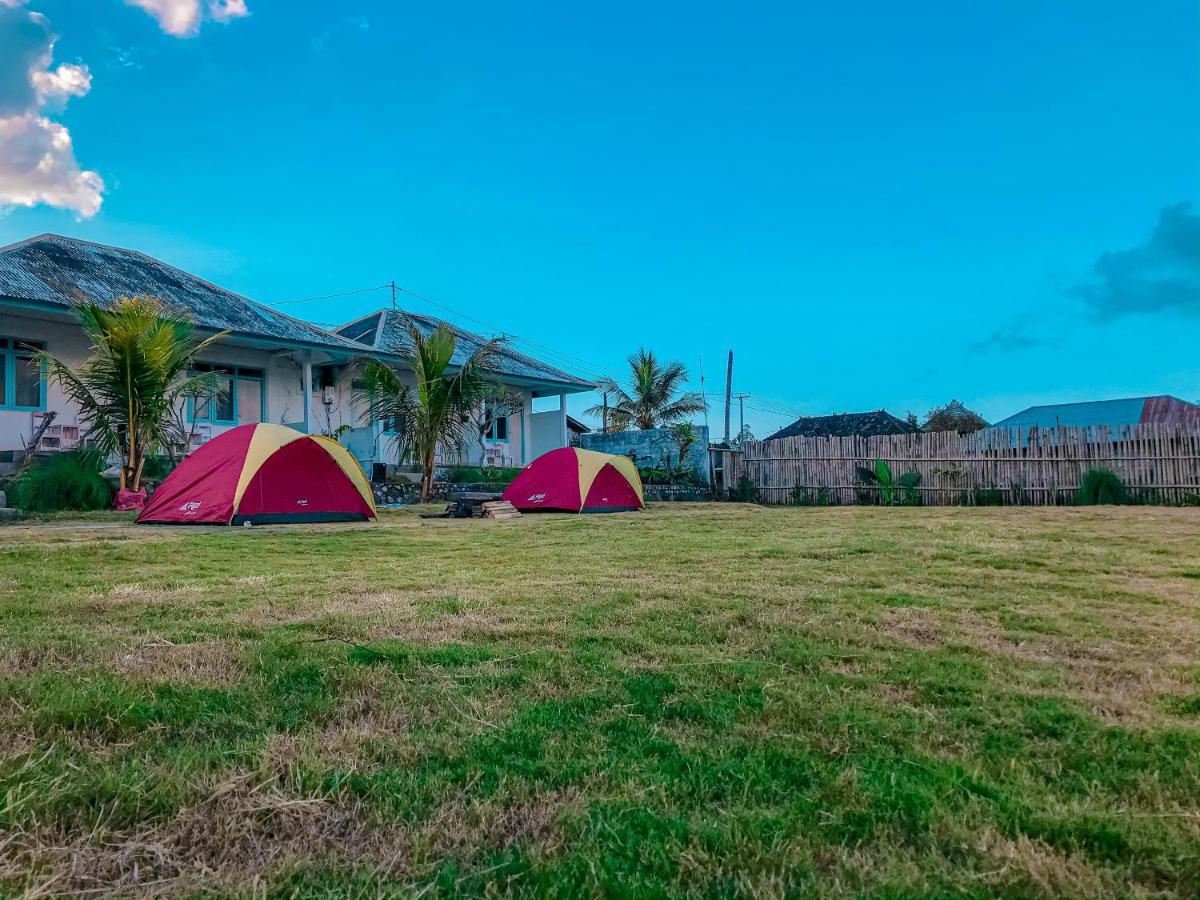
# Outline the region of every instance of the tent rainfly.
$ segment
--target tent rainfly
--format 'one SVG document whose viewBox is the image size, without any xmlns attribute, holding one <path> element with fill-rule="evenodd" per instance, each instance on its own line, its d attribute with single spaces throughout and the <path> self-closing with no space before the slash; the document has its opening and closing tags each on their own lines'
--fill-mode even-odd
<svg viewBox="0 0 1200 900">
<path fill-rule="evenodd" d="M 601 453 L 573 447 L 566 447 L 553 450 L 535 459 L 516 477 L 503 494 L 503 498 L 522 511 L 550 510 L 576 512 L 610 512 L 635 510 L 644 508 L 643 486 L 635 464 L 628 457 Z"/>
<path fill-rule="evenodd" d="M 270 424 L 245 424 L 223 433 L 193 452 L 164 480 L 137 518 L 138 523 L 171 524 L 253 524 L 367 521 L 377 516 L 370 485 L 357 461 L 347 449 L 328 437 L 304 434 L 286 426 Z"/>
</svg>

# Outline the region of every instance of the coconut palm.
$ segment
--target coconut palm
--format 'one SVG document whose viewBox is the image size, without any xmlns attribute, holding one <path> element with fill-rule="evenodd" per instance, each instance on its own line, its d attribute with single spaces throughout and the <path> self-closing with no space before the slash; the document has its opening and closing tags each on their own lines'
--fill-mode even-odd
<svg viewBox="0 0 1200 900">
<path fill-rule="evenodd" d="M 84 331 L 92 343 L 91 356 L 75 371 L 52 354 L 45 352 L 38 354 L 50 380 L 57 383 L 67 397 L 75 403 L 90 440 L 107 454 L 119 452 L 124 456 L 119 480 L 122 489 L 139 491 L 145 458 L 163 448 L 180 444 L 186 439 L 178 412 L 185 399 L 210 396 L 216 384 L 213 373 L 188 376 L 197 357 L 227 333 L 223 332 L 204 339 L 197 339 L 192 322 L 154 297 L 121 297 L 106 308 L 90 301 L 75 307 Z"/>
<path fill-rule="evenodd" d="M 650 352 L 643 348 L 628 358 L 631 374 L 631 393 L 612 378 L 600 379 L 596 388 L 608 395 L 608 407 L 602 404 L 594 406 L 588 411 L 592 416 L 603 417 L 607 411 L 606 429 L 610 431 L 622 431 L 632 427 L 639 429 L 651 429 L 673 424 L 705 411 L 706 405 L 699 394 L 692 392 L 679 393 L 687 380 L 687 371 L 681 362 L 673 361 L 663 364 Z"/>
<path fill-rule="evenodd" d="M 368 423 L 380 420 L 396 422 L 395 440 L 402 454 L 415 458 L 422 469 L 421 502 L 427 502 L 431 496 L 437 449 L 461 450 L 477 430 L 476 414 L 495 389 L 495 381 L 488 374 L 496 368 L 501 341 L 489 340 L 480 345 L 459 365 L 452 364 L 457 342 L 454 332 L 444 324 L 427 335 L 410 322 L 408 326 L 409 346 L 407 356 L 415 377 L 415 386 L 407 385 L 394 369 L 375 359 L 365 361 L 359 392 L 365 403 L 364 418 Z"/>
</svg>

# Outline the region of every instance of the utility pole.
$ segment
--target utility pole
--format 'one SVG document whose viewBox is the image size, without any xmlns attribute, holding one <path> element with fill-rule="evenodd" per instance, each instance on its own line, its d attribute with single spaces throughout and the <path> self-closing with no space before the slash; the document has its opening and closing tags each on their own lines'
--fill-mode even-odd
<svg viewBox="0 0 1200 900">
<path fill-rule="evenodd" d="M 608 432 L 608 392 L 604 390 L 603 395 L 602 429 L 602 433 L 607 434 Z"/>
<path fill-rule="evenodd" d="M 393 279 L 390 283 L 391 295 L 391 305 L 393 310 L 397 309 L 396 296 L 397 288 L 396 283 Z"/>
<path fill-rule="evenodd" d="M 734 355 L 732 349 L 728 352 L 727 376 L 725 396 L 724 444 L 729 445 L 730 441 L 730 424 L 733 368 Z"/>
<path fill-rule="evenodd" d="M 705 428 L 709 428 L 708 408 L 703 369 L 702 357 L 698 353 L 698 361 L 700 382 L 702 399 L 704 406 L 704 414 Z"/>
<path fill-rule="evenodd" d="M 739 426 L 738 439 L 740 440 L 745 429 L 744 418 L 744 400 L 751 395 L 747 393 L 740 393 L 735 396 L 739 403 Z"/>
</svg>

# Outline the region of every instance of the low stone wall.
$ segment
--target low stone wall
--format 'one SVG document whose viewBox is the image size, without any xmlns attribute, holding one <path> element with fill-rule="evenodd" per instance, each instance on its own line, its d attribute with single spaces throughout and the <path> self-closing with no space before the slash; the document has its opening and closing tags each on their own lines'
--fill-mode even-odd
<svg viewBox="0 0 1200 900">
<path fill-rule="evenodd" d="M 714 499 L 712 490 L 706 486 L 672 485 L 644 485 L 644 491 L 645 499 L 649 502 L 706 502 Z"/>
<path fill-rule="evenodd" d="M 372 483 L 372 491 L 376 504 L 381 506 L 396 505 L 409 505 L 419 503 L 420 487 L 419 481 L 406 484 L 390 483 Z M 506 485 L 479 483 L 458 483 L 434 481 L 431 501 L 446 501 L 451 493 L 470 492 L 499 493 L 505 489 Z"/>
</svg>

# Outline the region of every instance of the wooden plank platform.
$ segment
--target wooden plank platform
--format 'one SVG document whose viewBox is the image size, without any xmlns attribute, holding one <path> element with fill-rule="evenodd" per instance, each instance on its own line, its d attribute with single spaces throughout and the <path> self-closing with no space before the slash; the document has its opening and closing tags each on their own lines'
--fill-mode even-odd
<svg viewBox="0 0 1200 900">
<path fill-rule="evenodd" d="M 521 512 L 514 507 L 509 501 L 496 501 L 486 502 L 482 504 L 483 514 L 492 519 L 499 520 L 519 518 L 522 516 Z"/>
</svg>

